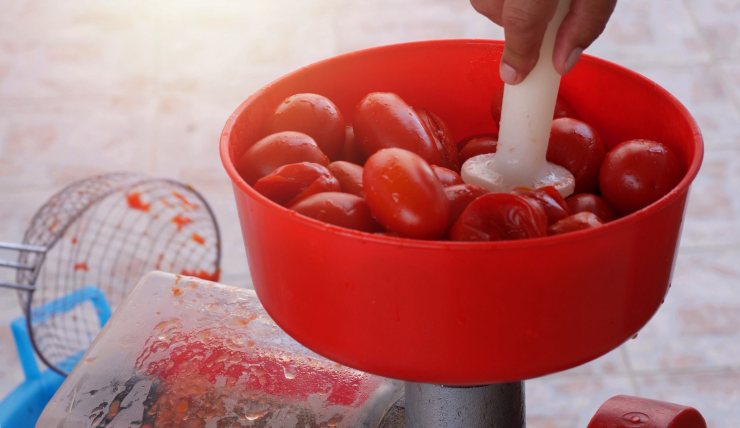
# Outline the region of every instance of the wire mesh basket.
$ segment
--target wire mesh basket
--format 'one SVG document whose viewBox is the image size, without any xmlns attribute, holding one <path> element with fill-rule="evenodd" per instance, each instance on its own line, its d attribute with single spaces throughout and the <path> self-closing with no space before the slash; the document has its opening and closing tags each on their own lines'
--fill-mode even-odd
<svg viewBox="0 0 740 428">
<path fill-rule="evenodd" d="M 93 177 L 73 183 L 52 196 L 34 215 L 26 232 L 22 244 L 0 243 L 0 248 L 18 252 L 18 261 L 0 261 L 0 266 L 17 269 L 16 282 L 0 282 L 0 286 L 17 289 L 33 345 L 40 359 L 52 369 L 62 374 L 69 372 L 101 328 L 100 306 L 80 291 L 94 287 L 102 292 L 109 307 L 114 309 L 143 274 L 153 270 L 160 270 L 217 281 L 220 273 L 221 246 L 219 229 L 212 210 L 204 198 L 192 187 L 172 180 L 153 178 L 127 173 L 112 173 Z"/>
</svg>

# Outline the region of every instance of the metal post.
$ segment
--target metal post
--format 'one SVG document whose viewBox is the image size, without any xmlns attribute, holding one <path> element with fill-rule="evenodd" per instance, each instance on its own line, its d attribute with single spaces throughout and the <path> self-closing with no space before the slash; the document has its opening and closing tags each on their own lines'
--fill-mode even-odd
<svg viewBox="0 0 740 428">
<path fill-rule="evenodd" d="M 405 387 L 405 414 L 406 428 L 521 428 L 525 427 L 524 382 L 516 382 L 470 387 L 458 387 L 406 382 Z"/>
</svg>

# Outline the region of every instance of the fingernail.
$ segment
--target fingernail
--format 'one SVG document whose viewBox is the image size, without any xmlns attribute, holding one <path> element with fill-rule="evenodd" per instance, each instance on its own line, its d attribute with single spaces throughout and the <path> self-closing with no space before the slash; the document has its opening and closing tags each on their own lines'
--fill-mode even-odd
<svg viewBox="0 0 740 428">
<path fill-rule="evenodd" d="M 500 77 L 505 83 L 510 84 L 515 84 L 517 81 L 518 73 L 513 67 L 503 61 L 500 66 Z"/>
<path fill-rule="evenodd" d="M 563 75 L 571 70 L 578 60 L 583 51 L 584 50 L 580 48 L 576 48 L 571 51 L 566 60 Z"/>
</svg>

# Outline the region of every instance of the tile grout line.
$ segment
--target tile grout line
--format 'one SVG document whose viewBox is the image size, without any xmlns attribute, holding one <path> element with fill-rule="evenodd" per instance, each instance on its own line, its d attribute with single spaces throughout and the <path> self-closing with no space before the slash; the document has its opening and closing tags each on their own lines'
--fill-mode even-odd
<svg viewBox="0 0 740 428">
<path fill-rule="evenodd" d="M 682 0 L 682 3 L 693 25 L 696 29 L 702 44 L 709 55 L 710 59 L 708 66 L 716 73 L 723 88 L 727 86 L 732 86 L 732 83 L 727 81 L 726 73 L 720 68 L 711 67 L 712 65 L 726 62 L 717 55 L 710 42 L 705 36 L 701 26 L 692 8 L 689 4 L 689 0 Z M 740 98 L 732 91 L 730 91 L 730 100 L 736 111 L 740 114 Z"/>
</svg>

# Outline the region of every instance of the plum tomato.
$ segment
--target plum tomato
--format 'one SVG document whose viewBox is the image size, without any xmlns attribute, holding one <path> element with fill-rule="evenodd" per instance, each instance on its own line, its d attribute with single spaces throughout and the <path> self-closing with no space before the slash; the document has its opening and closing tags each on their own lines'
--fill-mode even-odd
<svg viewBox="0 0 740 428">
<path fill-rule="evenodd" d="M 381 149 L 371 156 L 365 164 L 363 174 L 363 186 L 367 202 L 375 218 L 388 229 L 406 237 L 422 239 L 434 239 L 442 237 L 447 228 L 449 212 L 448 202 L 442 185 L 427 162 L 417 154 L 400 148 Z"/>
<path fill-rule="evenodd" d="M 360 165 L 364 164 L 367 158 L 364 154 L 361 148 L 354 137 L 354 131 L 352 125 L 347 125 L 345 128 L 345 141 L 340 158 L 345 161 Z"/>
<path fill-rule="evenodd" d="M 602 224 L 598 216 L 591 212 L 584 211 L 571 215 L 560 220 L 548 228 L 548 234 L 553 235 L 561 234 L 601 226 Z"/>
<path fill-rule="evenodd" d="M 312 137 L 324 153 L 332 159 L 336 159 L 341 153 L 345 138 L 345 125 L 343 116 L 335 104 L 325 96 L 311 93 L 300 93 L 288 97 L 279 104 L 274 113 L 271 120 L 271 128 L 273 132 L 288 131 L 295 131 L 304 133 Z"/>
<path fill-rule="evenodd" d="M 575 177 L 575 193 L 590 192 L 597 190 L 599 176 L 599 170 L 606 154 L 606 148 L 595 129 L 583 122 L 572 118 L 558 118 L 553 121 L 550 136 L 547 153 L 547 160 L 568 169 Z"/>
<path fill-rule="evenodd" d="M 544 210 L 548 220 L 548 224 L 552 224 L 570 215 L 570 211 L 566 202 L 556 188 L 552 186 L 545 186 L 537 189 L 521 188 L 514 189 L 512 193 L 531 199 L 534 202 L 539 204 Z"/>
<path fill-rule="evenodd" d="M 451 227 L 465 209 L 472 201 L 488 192 L 486 189 L 472 184 L 458 184 L 449 186 L 444 189 L 449 205 L 450 212 L 449 217 L 449 224 Z"/>
<path fill-rule="evenodd" d="M 373 217 L 366 202 L 363 198 L 351 194 L 339 192 L 324 192 L 312 195 L 305 198 L 290 207 L 293 210 L 299 213 L 323 222 L 351 229 L 368 232 L 380 231 L 380 227 Z"/>
<path fill-rule="evenodd" d="M 602 195 L 609 205 L 621 214 L 625 215 L 643 208 L 659 199 L 670 191 L 682 178 L 684 171 L 679 159 L 666 145 L 650 140 L 636 139 L 622 142 L 611 149 L 607 154 L 600 171 L 599 181 Z"/>
<path fill-rule="evenodd" d="M 342 192 L 353 194 L 357 196 L 364 197 L 363 189 L 362 185 L 363 167 L 356 164 L 344 161 L 336 161 L 329 164 L 328 169 L 331 173 L 339 182 Z"/>
<path fill-rule="evenodd" d="M 456 172 L 448 168 L 442 167 L 435 165 L 431 165 L 435 175 L 443 186 L 446 187 L 454 185 L 462 184 L 464 183 L 460 175 Z"/>
<path fill-rule="evenodd" d="M 575 214 L 581 212 L 590 212 L 594 214 L 604 223 L 608 222 L 616 218 L 614 211 L 604 200 L 604 199 L 594 194 L 588 193 L 579 193 L 570 196 L 565 200 L 572 214 Z"/>
<path fill-rule="evenodd" d="M 340 191 L 340 181 L 325 167 L 319 164 L 307 162 L 302 162 L 281 166 L 271 173 L 259 179 L 253 186 L 256 190 L 269 199 L 284 206 L 289 206 L 308 196 L 316 193 L 336 191 Z"/>
<path fill-rule="evenodd" d="M 464 210 L 450 230 L 450 239 L 457 241 L 491 241 L 525 239 L 545 236 L 547 232 L 547 218 L 542 208 L 531 203 L 527 198 L 511 193 L 487 193 L 471 202 Z"/>
<path fill-rule="evenodd" d="M 325 166 L 329 164 L 329 160 L 310 136 L 299 132 L 286 131 L 268 135 L 255 143 L 239 158 L 236 167 L 243 179 L 250 184 L 254 184 L 257 180 L 284 165 L 301 162 L 312 162 Z"/>
<path fill-rule="evenodd" d="M 388 148 L 400 148 L 408 150 L 420 156 L 428 163 L 445 166 L 435 139 L 416 111 L 397 95 L 393 93 L 375 92 L 367 95 L 361 100 L 356 109 L 353 125 L 356 142 L 368 157 L 381 149 Z"/>
<path fill-rule="evenodd" d="M 476 135 L 463 140 L 459 143 L 460 151 L 459 153 L 460 161 L 464 163 L 468 159 L 475 156 L 483 154 L 496 153 L 498 136 L 495 134 L 479 134 L 481 135 Z"/>
<path fill-rule="evenodd" d="M 431 135 L 437 149 L 440 154 L 442 161 L 441 165 L 454 170 L 459 170 L 460 167 L 457 146 L 448 127 L 440 117 L 427 109 L 419 108 L 415 108 L 415 110 L 421 120 L 429 135 Z"/>
</svg>

